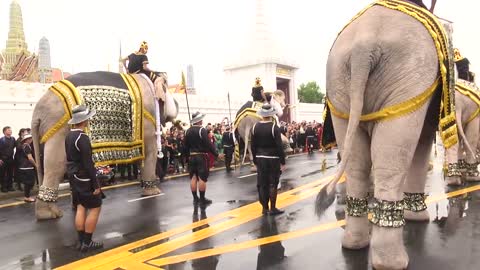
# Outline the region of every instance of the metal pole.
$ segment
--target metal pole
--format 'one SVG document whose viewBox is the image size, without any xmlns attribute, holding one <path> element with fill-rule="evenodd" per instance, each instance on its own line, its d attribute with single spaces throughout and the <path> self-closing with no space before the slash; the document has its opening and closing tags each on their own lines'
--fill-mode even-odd
<svg viewBox="0 0 480 270">
<path fill-rule="evenodd" d="M 231 126 L 232 123 L 231 108 L 230 100 L 230 96 L 228 91 L 227 95 L 228 99 L 229 115 L 229 120 Z"/>
<path fill-rule="evenodd" d="M 188 97 L 188 93 L 186 85 L 184 84 L 183 86 L 185 90 L 186 101 L 188 114 L 190 125 L 191 123 L 191 116 L 189 106 Z"/>
</svg>

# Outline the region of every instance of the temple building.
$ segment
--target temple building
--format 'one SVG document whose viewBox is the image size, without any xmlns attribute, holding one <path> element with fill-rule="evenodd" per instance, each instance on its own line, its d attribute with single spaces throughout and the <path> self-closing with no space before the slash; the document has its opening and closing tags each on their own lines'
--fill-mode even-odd
<svg viewBox="0 0 480 270">
<path fill-rule="evenodd" d="M 254 84 L 256 77 L 260 77 L 265 91 L 272 92 L 276 90 L 280 90 L 284 91 L 286 98 L 285 103 L 291 105 L 285 108 L 284 114 L 281 120 L 289 122 L 294 121 L 298 118 L 298 113 L 295 106 L 298 102 L 298 94 L 295 88 L 295 73 L 298 67 L 285 57 L 276 44 L 271 32 L 268 15 L 265 11 L 270 10 L 264 6 L 269 3 L 264 0 L 256 0 L 256 21 L 253 35 L 251 35 L 249 45 L 244 52 L 239 53 L 240 59 L 236 59 L 224 67 L 225 80 L 227 89 L 234 99 L 247 100 L 251 100 L 251 89 Z"/>
<path fill-rule="evenodd" d="M 10 5 L 9 20 L 9 27 L 8 38 L 6 42 L 6 47 L 0 55 L 0 80 L 17 81 L 32 82 L 51 83 L 65 78 L 69 75 L 58 69 L 52 69 L 50 55 L 50 45 L 48 40 L 44 36 L 40 41 L 38 55 L 32 53 L 28 50 L 28 46 L 25 39 L 23 24 L 22 10 L 17 0 L 13 0 Z"/>
</svg>

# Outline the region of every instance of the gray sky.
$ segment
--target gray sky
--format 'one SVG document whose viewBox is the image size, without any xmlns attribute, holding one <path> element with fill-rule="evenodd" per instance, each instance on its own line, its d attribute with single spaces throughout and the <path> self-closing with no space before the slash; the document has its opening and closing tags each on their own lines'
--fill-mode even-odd
<svg viewBox="0 0 480 270">
<path fill-rule="evenodd" d="M 186 64 L 193 64 L 195 75 L 195 86 L 201 94 L 223 92 L 223 67 L 240 54 L 250 53 L 241 50 L 247 45 L 255 24 L 255 0 L 145 0 L 141 1 L 123 0 L 110 1 L 104 0 L 18 0 L 22 7 L 26 39 L 30 50 L 37 50 L 40 37 L 45 36 L 50 40 L 52 65 L 72 72 L 107 70 L 109 64 L 112 71 L 118 71 L 119 42 L 122 41 L 122 51 L 124 56 L 137 49 L 141 41 L 146 40 L 150 45 L 149 55 L 151 68 L 169 73 L 169 83 L 178 83 L 182 69 L 186 70 Z M 323 88 L 325 81 L 325 66 L 329 49 L 338 31 L 360 10 L 371 1 L 367 0 L 334 0 L 328 1 L 298 0 L 266 0 L 269 20 L 274 38 L 286 58 L 292 60 L 300 67 L 296 84 L 315 79 Z M 468 57 L 475 67 L 480 65 L 479 41 L 476 37 L 479 23 L 478 5 L 476 0 L 438 0 L 436 14 L 454 22 L 454 36 L 455 46 L 460 48 L 463 55 Z M 8 32 L 10 0 L 0 0 L 0 48 L 4 48 Z M 423 1 L 430 6 L 430 0 Z"/>
</svg>

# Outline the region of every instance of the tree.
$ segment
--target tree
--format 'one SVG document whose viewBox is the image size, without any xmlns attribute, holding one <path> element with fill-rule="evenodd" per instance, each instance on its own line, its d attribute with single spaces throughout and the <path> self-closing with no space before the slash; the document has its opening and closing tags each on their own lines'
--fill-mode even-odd
<svg viewBox="0 0 480 270">
<path fill-rule="evenodd" d="M 315 81 L 311 81 L 306 84 L 302 83 L 297 90 L 298 92 L 299 101 L 303 103 L 315 103 L 319 104 L 323 102 L 323 99 L 325 95 L 324 93 L 320 91 L 320 87 Z"/>
</svg>

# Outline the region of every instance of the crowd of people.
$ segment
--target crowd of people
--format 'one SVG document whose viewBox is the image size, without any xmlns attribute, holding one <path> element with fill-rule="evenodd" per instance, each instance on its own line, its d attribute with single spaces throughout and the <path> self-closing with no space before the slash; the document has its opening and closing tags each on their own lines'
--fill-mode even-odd
<svg viewBox="0 0 480 270">
<path fill-rule="evenodd" d="M 34 202 L 34 199 L 31 195 L 31 191 L 35 183 L 35 169 L 36 165 L 34 157 L 31 132 L 30 128 L 23 128 L 19 130 L 18 139 L 14 139 L 11 127 L 6 126 L 2 128 L 3 136 L 0 140 L 0 170 L 1 192 L 4 193 L 16 191 L 24 191 L 25 198 L 23 199 L 27 202 Z"/>
</svg>

